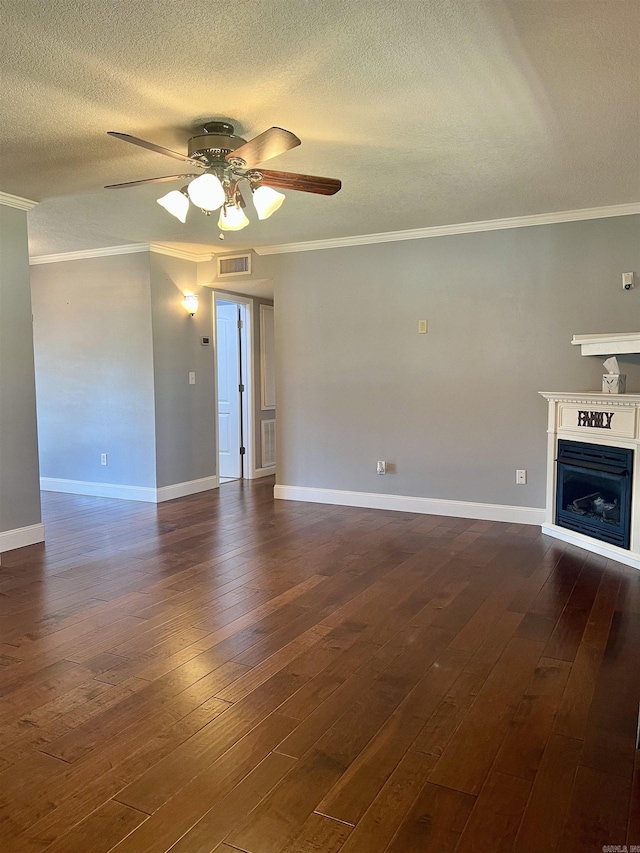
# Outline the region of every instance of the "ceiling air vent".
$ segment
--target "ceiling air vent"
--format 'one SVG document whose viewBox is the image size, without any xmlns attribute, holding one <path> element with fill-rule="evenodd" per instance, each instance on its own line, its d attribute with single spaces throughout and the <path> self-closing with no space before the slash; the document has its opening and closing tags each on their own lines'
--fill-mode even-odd
<svg viewBox="0 0 640 853">
<path fill-rule="evenodd" d="M 241 254 L 229 256 L 217 256 L 217 263 L 218 268 L 217 273 L 218 278 L 225 278 L 235 276 L 251 274 L 251 256 L 249 252 L 245 254 Z"/>
</svg>

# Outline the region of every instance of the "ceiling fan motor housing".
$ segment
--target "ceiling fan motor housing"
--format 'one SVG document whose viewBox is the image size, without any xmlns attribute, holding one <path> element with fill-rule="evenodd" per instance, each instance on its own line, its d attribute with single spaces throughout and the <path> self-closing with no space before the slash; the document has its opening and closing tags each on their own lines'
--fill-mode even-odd
<svg viewBox="0 0 640 853">
<path fill-rule="evenodd" d="M 225 122 L 209 122 L 203 126 L 204 132 L 190 138 L 188 142 L 188 156 L 205 161 L 209 164 L 224 162 L 226 155 L 245 144 L 246 140 L 233 134 L 234 126 Z"/>
</svg>

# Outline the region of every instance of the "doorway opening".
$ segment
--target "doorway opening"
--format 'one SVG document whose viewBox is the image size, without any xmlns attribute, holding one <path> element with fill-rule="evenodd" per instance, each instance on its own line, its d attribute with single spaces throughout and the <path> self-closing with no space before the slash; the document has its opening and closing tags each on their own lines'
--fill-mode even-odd
<svg viewBox="0 0 640 853">
<path fill-rule="evenodd" d="M 252 409 L 250 402 L 252 398 L 251 301 L 232 295 L 215 293 L 214 298 L 214 308 L 217 398 L 217 422 L 218 472 L 220 484 L 251 477 L 253 452 Z"/>
</svg>

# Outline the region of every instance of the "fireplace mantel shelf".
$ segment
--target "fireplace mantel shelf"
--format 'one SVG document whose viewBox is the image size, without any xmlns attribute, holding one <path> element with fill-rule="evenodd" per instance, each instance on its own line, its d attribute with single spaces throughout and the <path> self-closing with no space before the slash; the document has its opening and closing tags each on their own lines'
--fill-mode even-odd
<svg viewBox="0 0 640 853">
<path fill-rule="evenodd" d="M 572 345 L 580 345 L 582 356 L 589 355 L 607 355 L 640 353 L 640 332 L 607 334 L 589 335 L 573 335 Z"/>
<path fill-rule="evenodd" d="M 632 407 L 640 407 L 640 394 L 618 394 L 604 393 L 597 391 L 592 392 L 539 392 L 539 394 L 549 401 L 570 403 L 613 404 Z"/>
</svg>

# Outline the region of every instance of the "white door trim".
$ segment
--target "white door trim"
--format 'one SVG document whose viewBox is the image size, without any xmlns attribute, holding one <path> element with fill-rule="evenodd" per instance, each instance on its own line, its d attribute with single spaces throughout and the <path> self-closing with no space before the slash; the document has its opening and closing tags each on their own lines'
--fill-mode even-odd
<svg viewBox="0 0 640 853">
<path fill-rule="evenodd" d="M 217 322 L 216 299 L 244 306 L 246 310 L 244 324 L 240 332 L 242 347 L 242 354 L 241 359 L 243 379 L 245 390 L 242 396 L 242 411 L 243 439 L 245 450 L 245 454 L 243 462 L 243 478 L 248 479 L 253 478 L 255 469 L 254 434 L 254 420 L 253 329 L 253 302 L 251 298 L 216 290 L 212 290 L 213 310 L 214 372 L 214 389 L 216 405 L 215 438 L 216 472 L 219 476 L 219 443 L 217 415 L 218 387 L 218 361 Z"/>
</svg>

